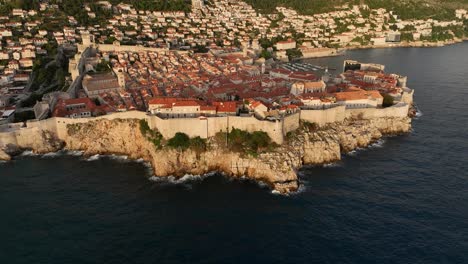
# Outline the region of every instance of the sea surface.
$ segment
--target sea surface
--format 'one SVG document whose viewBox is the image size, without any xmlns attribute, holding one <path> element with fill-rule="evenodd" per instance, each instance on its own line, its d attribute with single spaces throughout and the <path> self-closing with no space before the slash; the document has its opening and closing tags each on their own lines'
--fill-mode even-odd
<svg viewBox="0 0 468 264">
<path fill-rule="evenodd" d="M 322 167 L 306 167 L 299 172 L 303 186 L 299 193 L 287 197 L 273 194 L 264 186 L 248 181 L 234 181 L 215 174 L 202 177 L 187 177 L 181 181 L 150 181 L 151 172 L 145 164 L 116 157 L 94 157 L 90 159 L 61 153 L 42 156 L 22 156 L 9 163 L 0 163 L 0 263 L 280 263 L 468 263 L 468 42 L 440 48 L 407 48 L 348 51 L 345 56 L 314 60 L 310 62 L 341 70 L 344 58 L 387 64 L 387 71 L 410 76 L 408 85 L 416 90 L 415 99 L 420 112 L 413 124 L 414 130 L 411 134 L 383 139 L 366 150 L 359 150 L 344 156 L 342 161 Z"/>
</svg>

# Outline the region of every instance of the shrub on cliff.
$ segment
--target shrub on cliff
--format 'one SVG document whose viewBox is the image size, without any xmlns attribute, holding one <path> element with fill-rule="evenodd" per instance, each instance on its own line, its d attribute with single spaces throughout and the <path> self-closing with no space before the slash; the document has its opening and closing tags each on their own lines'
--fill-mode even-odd
<svg viewBox="0 0 468 264">
<path fill-rule="evenodd" d="M 318 124 L 311 122 L 303 120 L 302 121 L 301 119 L 300 124 L 301 129 L 305 130 L 309 132 L 317 130 L 319 126 L 318 125 Z"/>
<path fill-rule="evenodd" d="M 252 133 L 242 130 L 233 128 L 227 136 L 225 132 L 220 132 L 216 134 L 215 139 L 219 145 L 223 145 L 227 138 L 228 147 L 231 151 L 256 156 L 261 152 L 265 150 L 269 150 L 270 151 L 277 146 L 271 139 L 266 132 L 260 131 L 256 131 Z"/>
<path fill-rule="evenodd" d="M 145 135 L 151 130 L 146 120 L 143 119 L 139 121 L 140 125 L 140 130 L 142 135 Z"/>
<path fill-rule="evenodd" d="M 157 131 L 151 129 L 148 124 L 146 120 L 145 121 L 144 119 L 139 121 L 140 126 L 140 130 L 141 134 L 154 144 L 157 149 L 160 149 L 162 140 L 163 139 L 162 134 Z"/>
<path fill-rule="evenodd" d="M 168 140 L 167 146 L 176 149 L 183 150 L 187 150 L 190 146 L 190 138 L 187 134 L 179 132 L 177 133 L 176 133 L 174 137 Z"/>
<path fill-rule="evenodd" d="M 207 147 L 206 140 L 198 136 L 199 137 L 197 137 L 190 139 L 190 148 L 194 150 L 195 152 L 199 153 L 203 152 L 207 150 Z"/>
<path fill-rule="evenodd" d="M 394 103 L 394 99 L 391 95 L 385 94 L 383 100 L 383 105 L 381 106 L 385 107 L 389 107 L 393 105 Z"/>
</svg>

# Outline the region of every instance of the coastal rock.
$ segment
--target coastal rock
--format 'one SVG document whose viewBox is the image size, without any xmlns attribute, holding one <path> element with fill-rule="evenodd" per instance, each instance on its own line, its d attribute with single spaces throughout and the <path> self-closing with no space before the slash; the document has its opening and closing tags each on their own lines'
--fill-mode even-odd
<svg viewBox="0 0 468 264">
<path fill-rule="evenodd" d="M 9 154 L 8 154 L 4 151 L 0 149 L 0 160 L 3 161 L 7 161 L 11 160 L 11 158 Z"/>
<path fill-rule="evenodd" d="M 304 155 L 303 159 L 304 163 L 309 165 L 318 164 L 324 164 L 337 161 L 341 159 L 341 154 L 346 153 L 358 148 L 364 148 L 376 141 L 385 135 L 391 135 L 410 132 L 411 126 L 411 118 L 377 118 L 379 119 L 361 120 L 347 120 L 342 123 L 336 123 L 317 130 L 309 132 L 305 132 L 304 151 Z"/>
<path fill-rule="evenodd" d="M 142 134 L 140 127 L 139 120 L 133 119 L 98 120 L 85 123 L 72 124 L 67 126 L 67 135 L 61 139 L 46 131 L 38 131 L 27 138 L 18 142 L 17 149 L 30 149 L 37 153 L 45 153 L 59 150 L 64 147 L 69 150 L 84 151 L 84 155 L 90 156 L 97 154 L 116 154 L 125 155 L 132 159 L 142 159 L 150 163 L 154 170 L 155 176 L 164 177 L 170 176 L 181 177 L 188 174 L 195 175 L 200 175 L 215 171 L 223 172 L 227 177 L 238 178 L 247 178 L 268 184 L 271 188 L 280 193 L 289 193 L 297 190 L 299 186 L 296 172 L 302 165 L 317 165 L 330 163 L 340 160 L 343 153 L 368 146 L 383 136 L 409 132 L 411 128 L 411 118 L 380 118 L 368 120 L 347 120 L 322 127 L 303 127 L 296 131 L 292 137 L 288 138 L 287 142 L 270 152 L 262 153 L 255 157 L 249 155 L 232 152 L 221 146 L 211 143 L 206 151 L 199 152 L 189 149 L 185 151 L 181 151 L 165 147 L 158 148 Z M 0 154 L 0 158 L 9 159 L 8 152 L 3 150 Z"/>
<path fill-rule="evenodd" d="M 42 154 L 59 151 L 64 147 L 64 142 L 58 138 L 55 134 L 48 131 L 42 130 L 32 130 L 25 134 L 21 134 L 17 138 L 15 144 L 11 143 L 4 146 L 0 148 L 1 152 L 2 152 L 9 156 L 14 156 L 19 154 L 26 150 L 30 150 L 37 154 Z"/>
<path fill-rule="evenodd" d="M 83 150 L 85 155 L 106 154 L 119 154 L 126 155 L 133 159 L 141 158 L 151 163 L 156 176 L 164 177 L 171 176 L 181 177 L 187 174 L 199 175 L 214 171 L 219 171 L 230 177 L 239 178 L 244 176 L 257 181 L 262 181 L 283 193 L 297 190 L 297 177 L 292 168 L 288 164 L 278 167 L 276 161 L 272 163 L 273 156 L 269 157 L 251 158 L 243 157 L 239 154 L 230 152 L 222 148 L 210 148 L 200 154 L 192 150 L 181 151 L 165 148 L 159 150 L 143 136 L 140 130 L 138 120 L 101 120 L 92 122 L 68 126 L 68 136 L 65 140 L 66 148 L 70 150 Z M 276 160 L 282 158 L 278 156 Z"/>
</svg>

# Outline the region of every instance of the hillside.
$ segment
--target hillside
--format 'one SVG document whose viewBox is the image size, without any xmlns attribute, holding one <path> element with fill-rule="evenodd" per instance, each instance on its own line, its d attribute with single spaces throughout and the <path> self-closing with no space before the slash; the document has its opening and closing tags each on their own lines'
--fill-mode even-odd
<svg viewBox="0 0 468 264">
<path fill-rule="evenodd" d="M 463 7 L 468 8 L 468 0 L 449 0 L 445 1 L 427 0 L 407 0 L 403 1 L 397 0 L 243 0 L 250 4 L 260 12 L 265 13 L 269 13 L 274 12 L 277 6 L 283 6 L 292 8 L 302 14 L 308 15 L 330 11 L 343 4 L 367 4 L 371 9 L 382 8 L 394 11 L 404 19 L 423 18 L 427 18 L 446 19 L 454 16 L 453 11 L 454 9 Z"/>
</svg>

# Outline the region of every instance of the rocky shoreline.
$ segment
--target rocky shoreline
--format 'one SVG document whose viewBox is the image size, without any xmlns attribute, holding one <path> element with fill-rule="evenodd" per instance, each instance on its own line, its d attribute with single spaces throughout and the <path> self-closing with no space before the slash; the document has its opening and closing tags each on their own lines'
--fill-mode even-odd
<svg viewBox="0 0 468 264">
<path fill-rule="evenodd" d="M 102 120 L 85 123 L 69 128 L 67 138 L 59 139 L 52 134 L 43 131 L 39 132 L 34 143 L 22 146 L 10 146 L 0 151 L 0 160 L 8 160 L 25 150 L 30 150 L 38 154 L 43 154 L 66 149 L 72 151 L 82 151 L 86 157 L 98 154 L 110 154 L 125 155 L 134 160 L 141 159 L 151 164 L 156 177 L 182 177 L 187 174 L 201 175 L 215 171 L 224 173 L 227 177 L 238 178 L 244 177 L 268 184 L 271 189 L 284 194 L 296 191 L 299 187 L 297 172 L 303 165 L 321 165 L 339 161 L 342 154 L 349 152 L 358 148 L 364 148 L 372 144 L 384 136 L 408 133 L 411 129 L 411 117 L 404 118 L 382 118 L 366 120 L 347 120 L 322 127 L 318 127 L 312 124 L 302 124 L 300 129 L 288 135 L 285 143 L 271 151 L 261 153 L 255 157 L 241 153 L 232 152 L 224 147 L 216 144 L 212 139 L 208 140 L 209 148 L 202 152 L 189 149 L 184 151 L 176 150 L 164 147 L 158 150 L 141 132 L 139 126 L 139 120 L 134 119 L 118 120 Z"/>
<path fill-rule="evenodd" d="M 423 48 L 442 47 L 450 45 L 452 45 L 464 42 L 464 41 L 468 41 L 468 38 L 464 38 L 460 39 L 456 39 L 447 41 L 433 42 L 424 42 L 420 41 L 410 42 L 404 42 L 392 44 L 378 45 L 368 45 L 352 46 L 339 49 L 343 51 L 350 50 L 373 49 L 399 48 Z"/>
</svg>

